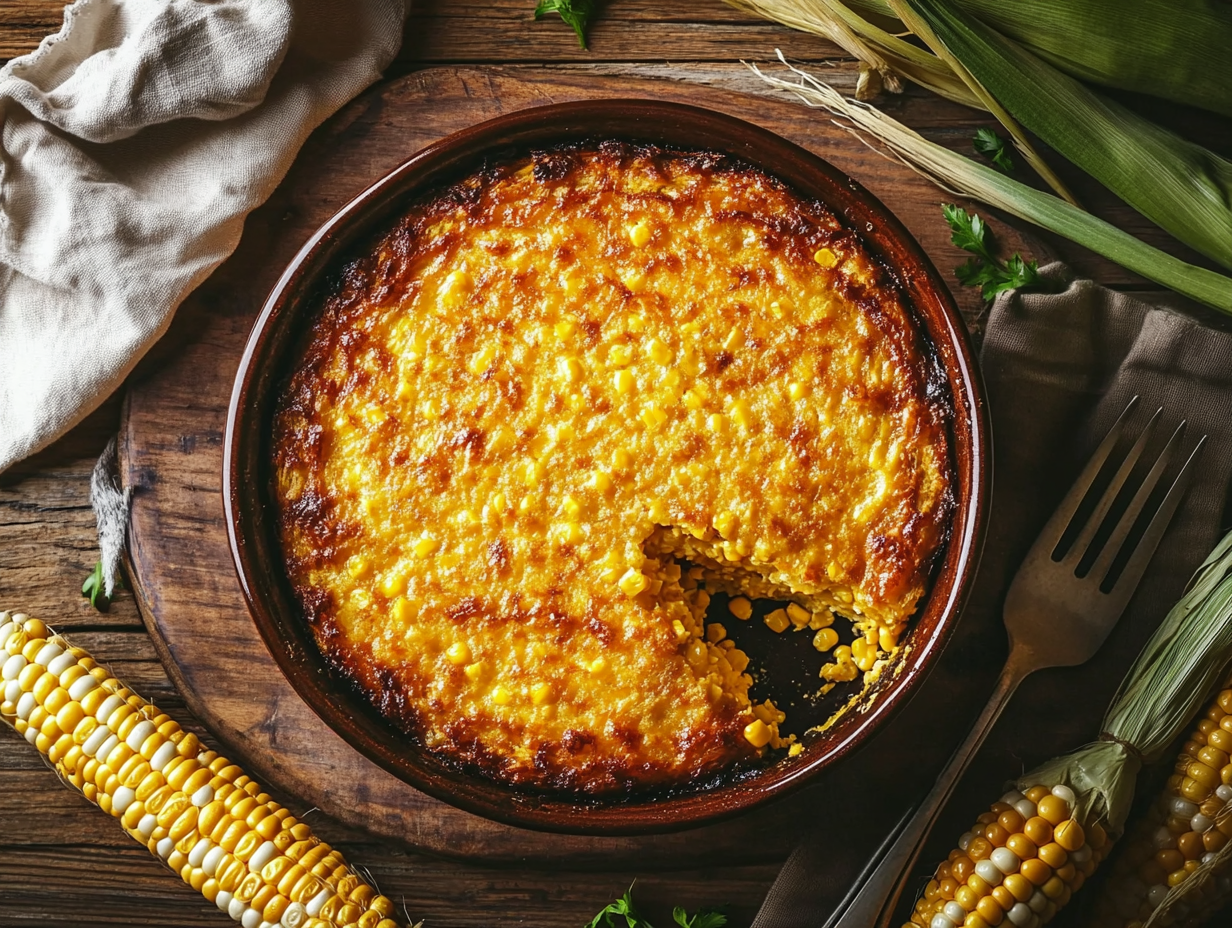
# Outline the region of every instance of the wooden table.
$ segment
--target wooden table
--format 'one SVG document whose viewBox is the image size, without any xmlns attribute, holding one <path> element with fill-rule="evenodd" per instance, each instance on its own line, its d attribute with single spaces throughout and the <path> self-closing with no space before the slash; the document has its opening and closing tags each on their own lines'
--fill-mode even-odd
<svg viewBox="0 0 1232 928">
<path fill-rule="evenodd" d="M 778 46 L 791 58 L 826 67 L 828 76 L 846 90 L 854 86 L 856 69 L 834 45 L 739 14 L 716 0 L 609 0 L 593 27 L 588 52 L 558 20 L 532 21 L 533 0 L 413 0 L 402 51 L 388 72 L 391 77 L 438 64 L 500 63 L 510 67 L 534 65 L 723 85 L 753 93 L 769 92 L 740 65 L 740 59 L 767 61 Z M 84 924 L 218 927 L 227 923 L 218 912 L 122 833 L 110 819 L 63 785 L 30 747 L 6 726 L 0 726 L 0 925 L 78 926 Z M 94 612 L 78 590 L 98 555 L 87 489 L 93 462 L 117 426 L 122 396 L 117 394 L 54 446 L 0 476 L 0 608 L 17 608 L 55 621 L 123 678 L 209 742 L 209 736 L 189 714 L 163 671 L 130 594 L 121 592 L 107 614 Z M 308 812 L 318 833 L 368 870 L 383 891 L 432 928 L 517 924 L 577 927 L 637 878 L 639 899 L 659 925 L 669 924 L 671 905 L 727 904 L 733 925 L 747 924 L 777 872 L 779 860 L 720 870 L 681 869 L 670 872 L 577 872 L 520 868 L 492 869 L 417 855 Z M 884 108 L 936 140 L 966 149 L 974 126 L 988 123 L 979 115 L 913 89 Z M 47 0 L 6 0 L 0 7 L 0 59 L 23 54 L 60 26 L 61 4 Z M 1232 123 L 1153 101 L 1132 102 L 1225 154 L 1232 153 Z M 1086 204 L 1126 228 L 1161 244 L 1163 236 L 1092 184 L 1075 179 Z M 1109 284 L 1132 289 L 1144 285 L 1125 272 L 1067 245 L 1059 251 L 1080 269 Z"/>
</svg>

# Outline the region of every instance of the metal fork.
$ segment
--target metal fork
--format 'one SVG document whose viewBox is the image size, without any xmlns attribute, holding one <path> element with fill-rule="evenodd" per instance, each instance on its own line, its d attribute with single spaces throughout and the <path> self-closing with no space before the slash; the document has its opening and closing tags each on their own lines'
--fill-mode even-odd
<svg viewBox="0 0 1232 928">
<path fill-rule="evenodd" d="M 1183 496 L 1205 436 L 1196 445 L 1132 548 L 1125 544 L 1157 485 L 1180 449 L 1186 423 L 1181 421 L 1114 526 L 1103 525 L 1145 449 L 1163 412 L 1158 410 L 1138 437 L 1088 517 L 1080 519 L 1080 509 L 1113 452 L 1138 401 L 1136 396 L 1118 419 L 1035 542 L 1013 580 L 1004 605 L 1004 619 L 1010 642 L 1010 654 L 987 706 L 918 809 L 903 820 L 879 851 L 861 876 L 864 885 L 855 887 L 828 923 L 828 928 L 888 928 L 926 838 L 958 781 L 1021 682 L 1037 669 L 1081 665 L 1095 654 L 1126 607 Z"/>
</svg>

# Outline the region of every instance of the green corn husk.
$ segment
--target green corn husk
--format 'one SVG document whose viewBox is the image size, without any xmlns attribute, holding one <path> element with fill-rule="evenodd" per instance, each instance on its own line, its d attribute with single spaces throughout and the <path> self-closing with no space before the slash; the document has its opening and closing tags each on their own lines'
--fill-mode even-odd
<svg viewBox="0 0 1232 928">
<path fill-rule="evenodd" d="M 799 80 L 793 82 L 764 73 L 754 65 L 749 67 L 769 84 L 795 93 L 807 105 L 824 108 L 850 122 L 848 128 L 874 136 L 906 163 L 950 193 L 970 197 L 1010 213 L 1086 247 L 1151 280 L 1213 308 L 1232 315 L 1232 278 L 1187 263 L 1155 248 L 1064 201 L 1019 182 L 930 141 L 867 104 L 845 98 L 833 88 L 804 71 L 789 65 L 779 52 L 779 59 Z"/>
<path fill-rule="evenodd" d="M 1170 2 L 1135 0 L 957 0 L 955 5 L 1074 77 L 1100 85 L 1134 91 L 1232 116 L 1232 68 L 1229 64 L 1229 51 L 1232 47 L 1232 11 L 1224 0 L 1174 0 Z M 866 18 L 877 20 L 887 32 L 899 31 L 890 20 L 896 18 L 889 0 L 847 0 L 848 4 Z M 794 6 L 811 7 L 812 0 L 796 0 Z"/>
<path fill-rule="evenodd" d="M 1019 786 L 1067 784 L 1079 797 L 1085 812 L 1107 821 L 1115 832 L 1122 828 L 1132 803 L 1136 775 L 1143 761 L 1150 764 L 1160 759 L 1211 696 L 1232 656 L 1232 532 L 1222 539 L 1195 574 L 1189 588 L 1153 634 L 1126 675 L 1105 716 L 1100 740 L 1038 767 L 1018 780 Z"/>
<path fill-rule="evenodd" d="M 1224 0 L 1179 0 L 1128 2 L 1124 0 L 957 0 L 960 7 L 1073 76 L 1096 84 L 1139 92 L 1232 116 L 1232 10 Z"/>
<path fill-rule="evenodd" d="M 1067 159 L 1093 176 L 1136 210 L 1186 244 L 1228 268 L 1232 268 L 1232 163 L 1162 128 L 1069 77 L 950 4 L 936 0 L 893 0 L 895 6 L 909 7 L 903 18 L 913 30 L 941 54 L 948 52 L 1019 121 Z M 921 17 L 923 24 L 915 23 L 911 14 Z"/>
</svg>

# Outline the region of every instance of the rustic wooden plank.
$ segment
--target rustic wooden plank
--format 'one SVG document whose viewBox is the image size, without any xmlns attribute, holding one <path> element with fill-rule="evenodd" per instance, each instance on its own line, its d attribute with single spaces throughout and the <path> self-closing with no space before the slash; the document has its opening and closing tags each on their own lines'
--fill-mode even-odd
<svg viewBox="0 0 1232 928">
<path fill-rule="evenodd" d="M 841 53 L 833 44 L 818 38 L 794 34 L 782 27 L 734 10 L 718 0 L 616 0 L 603 4 L 590 31 L 589 51 L 581 49 L 573 32 L 554 15 L 536 23 L 533 17 L 534 0 L 464 0 L 410 0 L 411 11 L 404 31 L 404 45 L 390 73 L 400 74 L 428 63 L 527 61 L 651 61 L 664 59 L 724 61 L 765 54 L 779 44 L 796 57 L 813 59 L 833 57 Z M 45 36 L 60 29 L 64 4 L 58 0 L 6 0 L 0 7 L 0 60 L 32 51 Z"/>
</svg>

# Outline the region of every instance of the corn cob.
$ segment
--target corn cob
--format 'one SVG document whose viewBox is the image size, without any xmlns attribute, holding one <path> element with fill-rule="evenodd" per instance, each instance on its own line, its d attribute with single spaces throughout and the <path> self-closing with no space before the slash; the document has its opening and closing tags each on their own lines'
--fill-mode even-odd
<svg viewBox="0 0 1232 928">
<path fill-rule="evenodd" d="M 1073 791 L 1062 785 L 1053 787 L 1039 786 L 1008 793 L 977 819 L 976 825 L 959 839 L 958 846 L 936 870 L 905 928 L 993 928 L 1004 923 L 1015 928 L 1036 928 L 1049 922 L 1097 867 L 1109 847 L 1106 831 L 1097 821 L 1085 828 L 1073 817 L 1076 801 Z"/>
<path fill-rule="evenodd" d="M 1232 835 L 1232 680 L 1208 706 L 1180 751 L 1174 771 L 1151 810 L 1122 844 L 1107 882 L 1103 884 L 1095 910 L 1096 924 L 1102 928 L 1141 928 L 1169 896 L 1171 890 L 1181 887 L 1205 864 L 1212 866 Z M 1200 925 L 1199 916 L 1232 899 L 1232 880 L 1223 867 L 1193 893 L 1187 893 L 1184 906 L 1174 912 L 1173 926 Z"/>
<path fill-rule="evenodd" d="M 396 928 L 393 903 L 362 880 L 337 852 L 277 803 L 236 765 L 202 745 L 196 737 L 115 679 L 83 650 L 50 633 L 45 623 L 22 614 L 0 613 L 0 716 L 50 760 L 59 774 L 105 812 L 120 820 L 125 831 L 244 928 Z"/>
</svg>

